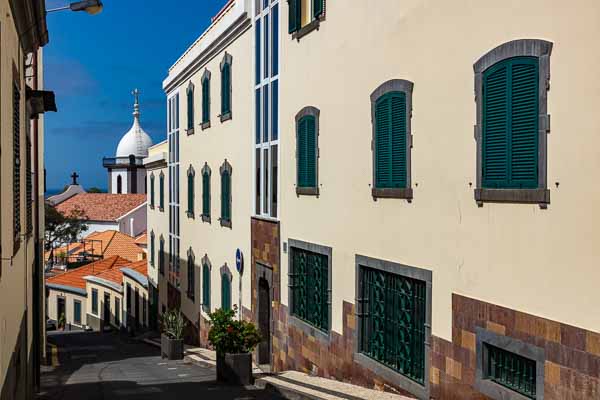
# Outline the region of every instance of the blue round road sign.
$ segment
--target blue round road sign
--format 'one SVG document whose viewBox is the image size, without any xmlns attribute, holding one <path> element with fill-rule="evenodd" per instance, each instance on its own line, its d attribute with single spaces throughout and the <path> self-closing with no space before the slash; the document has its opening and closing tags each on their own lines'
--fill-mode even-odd
<svg viewBox="0 0 600 400">
<path fill-rule="evenodd" d="M 236 268 L 239 273 L 242 274 L 243 270 L 243 255 L 242 251 L 238 248 L 236 251 Z"/>
</svg>

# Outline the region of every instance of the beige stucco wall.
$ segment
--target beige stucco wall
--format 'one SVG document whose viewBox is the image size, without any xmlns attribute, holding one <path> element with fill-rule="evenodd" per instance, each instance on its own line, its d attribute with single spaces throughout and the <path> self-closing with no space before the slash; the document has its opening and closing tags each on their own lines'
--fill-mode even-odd
<svg viewBox="0 0 600 400">
<path fill-rule="evenodd" d="M 562 1 L 556 0 L 467 1 L 381 0 L 374 2 L 327 2 L 327 16 L 320 29 L 297 41 L 287 35 L 287 23 L 281 23 L 281 97 L 281 230 L 283 242 L 291 237 L 333 247 L 332 329 L 342 333 L 342 301 L 355 302 L 355 253 L 433 270 L 433 335 L 451 339 L 451 293 L 457 293 L 600 332 L 598 282 L 600 278 L 598 232 L 600 191 L 590 178 L 600 174 L 599 139 L 600 78 L 595 70 L 600 62 L 597 39 L 600 35 L 600 3 L 593 0 Z M 548 136 L 548 181 L 552 199 L 547 211 L 535 205 L 511 204 L 486 204 L 480 209 L 474 201 L 476 151 L 473 133 L 475 113 L 473 63 L 485 53 L 504 42 L 522 38 L 539 38 L 553 42 L 548 110 L 552 117 L 551 132 Z M 370 94 L 378 86 L 392 77 L 414 81 L 412 173 L 414 200 L 380 199 L 375 202 L 370 195 L 372 172 Z M 307 104 L 320 108 L 319 198 L 295 195 L 295 169 L 294 115 Z M 287 254 L 282 253 L 282 301 L 288 304 Z M 285 1 L 280 15 L 287 16 Z"/>
<path fill-rule="evenodd" d="M 251 30 L 249 29 L 195 72 L 191 79 L 195 87 L 195 134 L 187 136 L 182 128 L 180 135 L 180 171 L 181 227 L 180 231 L 181 279 L 181 309 L 192 321 L 196 321 L 201 308 L 202 269 L 201 260 L 207 254 L 211 264 L 211 311 L 221 307 L 221 267 L 226 263 L 233 277 L 232 284 L 232 304 L 239 304 L 239 274 L 236 269 L 235 256 L 238 247 L 246 257 L 246 261 L 250 259 L 250 226 L 252 182 L 251 159 L 253 109 L 252 74 L 253 47 Z M 232 56 L 232 119 L 220 122 L 221 86 L 220 64 L 226 52 Z M 221 213 L 221 176 L 219 170 L 225 159 L 232 165 L 232 199 L 231 228 L 221 226 L 219 220 Z M 210 89 L 211 87 L 210 128 L 201 131 L 201 77 L 206 67 L 211 73 Z M 206 161 L 211 170 L 211 223 L 203 222 L 201 218 L 202 208 L 202 178 L 201 171 Z M 193 302 L 187 297 L 187 251 L 191 247 L 195 255 L 195 298 Z M 195 219 L 186 217 L 188 185 L 187 172 L 191 164 L 195 171 Z M 189 79 L 178 88 L 180 97 L 180 127 L 187 127 L 186 89 Z M 247 272 L 242 278 L 242 297 L 245 307 L 250 308 L 250 276 Z"/>
<path fill-rule="evenodd" d="M 123 314 L 126 315 L 126 301 L 127 291 L 126 293 L 127 284 L 131 285 L 131 293 L 132 297 L 131 302 L 131 314 L 134 319 L 136 317 L 135 306 L 135 293 L 137 289 L 139 293 L 139 311 L 140 315 L 139 320 L 143 325 L 147 327 L 149 323 L 148 316 L 149 315 L 148 292 L 147 288 L 140 284 L 135 280 L 123 275 L 123 288 L 124 292 L 122 306 L 125 311 Z M 143 305 L 144 301 L 146 304 L 146 317 L 143 321 Z"/>
<path fill-rule="evenodd" d="M 66 313 L 65 317 L 66 323 L 82 328 L 86 326 L 87 303 L 87 298 L 91 299 L 91 292 L 90 290 L 87 297 L 64 291 L 49 289 L 49 295 L 46 299 L 48 318 L 52 319 L 57 322 L 60 316 L 57 313 L 57 298 L 61 297 L 65 299 Z M 81 301 L 81 324 L 76 324 L 74 321 L 74 300 Z"/>
<path fill-rule="evenodd" d="M 123 324 L 124 319 L 123 312 L 124 307 L 123 300 L 123 294 L 114 290 L 98 284 L 92 283 L 88 281 L 86 283 L 87 299 L 89 299 L 85 308 L 85 313 L 90 314 L 103 321 L 104 319 L 104 299 L 105 293 L 110 293 L 110 321 L 111 325 L 116 326 L 115 316 L 119 313 L 120 324 Z M 98 313 L 94 314 L 92 311 L 92 289 L 96 289 L 98 292 Z M 115 298 L 120 299 L 120 308 L 118 311 L 115 306 Z"/>
</svg>

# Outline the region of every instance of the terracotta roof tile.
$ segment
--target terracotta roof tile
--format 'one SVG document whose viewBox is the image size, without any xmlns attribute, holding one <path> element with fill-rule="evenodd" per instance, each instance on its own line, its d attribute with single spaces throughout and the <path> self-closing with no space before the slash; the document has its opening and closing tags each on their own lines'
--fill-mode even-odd
<svg viewBox="0 0 600 400">
<path fill-rule="evenodd" d="M 74 243 L 54 249 L 54 254 L 56 258 L 62 251 L 69 256 L 82 255 L 84 252 L 90 254 L 106 258 L 116 255 L 120 256 L 130 261 L 138 261 L 139 255 L 145 252 L 136 243 L 136 239 L 130 236 L 114 230 L 92 232 L 79 243 Z M 50 254 L 48 250 L 45 255 L 47 261 Z"/>
<path fill-rule="evenodd" d="M 109 257 L 113 255 L 118 255 L 130 261 L 138 261 L 138 256 L 145 253 L 138 245 L 136 245 L 134 238 L 130 236 L 114 230 L 114 235 L 108 246 L 104 252 L 104 258 Z"/>
<path fill-rule="evenodd" d="M 120 217 L 144 203 L 146 200 L 146 194 L 119 194 L 97 193 L 80 193 L 55 206 L 57 210 L 65 215 L 69 215 L 75 210 L 79 208 L 89 220 L 98 221 L 115 221 Z"/>
<path fill-rule="evenodd" d="M 128 261 L 118 256 L 114 256 L 109 258 L 97 261 L 53 277 L 47 278 L 47 283 L 85 289 L 86 285 L 84 277 L 90 275 L 95 276 L 111 269 L 117 269 L 131 263 Z"/>
<path fill-rule="evenodd" d="M 135 238 L 135 243 L 139 245 L 147 245 L 147 232 L 145 231 Z"/>
</svg>

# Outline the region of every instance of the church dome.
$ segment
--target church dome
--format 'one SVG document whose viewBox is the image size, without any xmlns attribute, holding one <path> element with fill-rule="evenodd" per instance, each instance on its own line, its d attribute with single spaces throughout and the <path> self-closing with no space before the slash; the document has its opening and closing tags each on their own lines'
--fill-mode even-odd
<svg viewBox="0 0 600 400">
<path fill-rule="evenodd" d="M 148 148 L 152 146 L 153 142 L 149 135 L 144 131 L 140 124 L 139 117 L 140 116 L 138 98 L 139 92 L 136 88 L 133 93 L 135 97 L 134 111 L 133 113 L 134 119 L 133 124 L 129 131 L 122 137 L 117 147 L 116 153 L 116 157 L 127 157 L 131 155 L 138 157 L 147 157 L 148 153 Z"/>
</svg>

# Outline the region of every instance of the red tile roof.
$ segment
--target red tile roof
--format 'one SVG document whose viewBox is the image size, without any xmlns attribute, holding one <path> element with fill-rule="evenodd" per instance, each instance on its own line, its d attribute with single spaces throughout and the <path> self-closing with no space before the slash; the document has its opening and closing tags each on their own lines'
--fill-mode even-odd
<svg viewBox="0 0 600 400">
<path fill-rule="evenodd" d="M 109 258 L 97 261 L 53 277 L 47 278 L 47 283 L 51 284 L 67 286 L 78 288 L 85 289 L 86 285 L 84 277 L 89 275 L 96 276 L 108 270 L 115 269 L 125 266 L 132 263 L 118 256 L 114 256 Z"/>
<path fill-rule="evenodd" d="M 118 194 L 96 193 L 80 193 L 72 197 L 57 205 L 56 209 L 64 215 L 69 215 L 76 210 L 81 210 L 88 219 L 94 221 L 115 221 L 120 217 L 144 203 L 146 200 L 146 194 Z"/>
<path fill-rule="evenodd" d="M 145 231 L 135 238 L 135 243 L 139 245 L 147 245 L 147 232 Z"/>
<path fill-rule="evenodd" d="M 93 232 L 87 236 L 79 243 L 75 243 L 53 249 L 55 257 L 62 253 L 68 256 L 74 256 L 83 255 L 84 252 L 92 255 L 101 256 L 105 258 L 116 255 L 120 256 L 130 261 L 138 261 L 139 255 L 145 253 L 136 243 L 136 239 L 130 236 L 114 230 L 109 230 L 105 231 L 99 231 Z M 45 253 L 46 261 L 50 255 L 50 250 Z"/>
<path fill-rule="evenodd" d="M 145 276 L 147 276 L 147 264 L 148 266 L 147 260 L 142 260 L 135 262 L 125 267 L 131 269 Z"/>
</svg>

